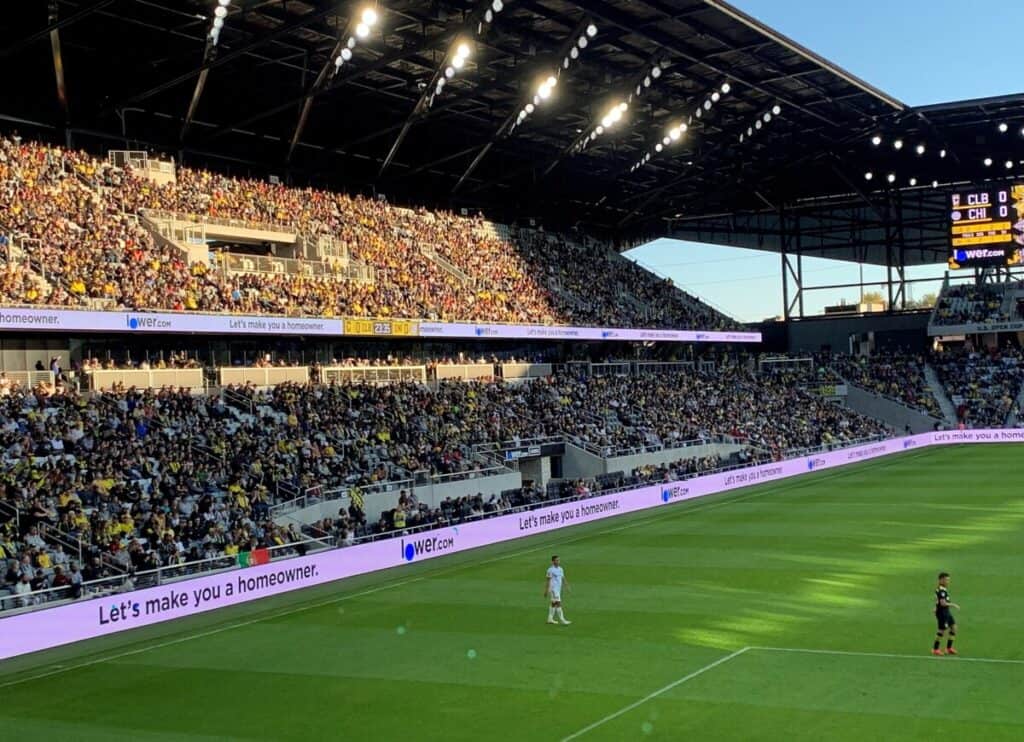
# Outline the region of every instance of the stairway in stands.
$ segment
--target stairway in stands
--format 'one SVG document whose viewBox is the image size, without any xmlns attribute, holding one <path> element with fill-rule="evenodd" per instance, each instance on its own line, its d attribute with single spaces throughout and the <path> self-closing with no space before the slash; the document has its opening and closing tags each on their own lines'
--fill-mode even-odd
<svg viewBox="0 0 1024 742">
<path fill-rule="evenodd" d="M 949 425 L 955 425 L 957 419 L 955 407 L 946 393 L 944 386 L 940 380 L 936 371 L 930 364 L 926 363 L 924 369 L 925 378 L 932 394 L 938 403 L 944 418 Z"/>
</svg>

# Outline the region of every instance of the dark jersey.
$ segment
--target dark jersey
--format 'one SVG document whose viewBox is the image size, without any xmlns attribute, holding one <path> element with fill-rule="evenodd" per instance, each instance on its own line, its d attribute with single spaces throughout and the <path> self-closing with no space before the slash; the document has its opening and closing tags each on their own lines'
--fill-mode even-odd
<svg viewBox="0 0 1024 742">
<path fill-rule="evenodd" d="M 945 587 L 940 586 L 935 590 L 936 598 L 936 602 L 935 607 L 937 612 L 945 611 L 949 610 L 950 597 L 948 591 Z M 944 601 L 946 605 L 942 605 Z"/>
</svg>

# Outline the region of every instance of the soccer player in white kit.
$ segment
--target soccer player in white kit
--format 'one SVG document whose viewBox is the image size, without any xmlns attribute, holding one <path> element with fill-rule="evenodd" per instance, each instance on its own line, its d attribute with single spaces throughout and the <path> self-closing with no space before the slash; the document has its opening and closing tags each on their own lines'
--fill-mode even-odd
<svg viewBox="0 0 1024 742">
<path fill-rule="evenodd" d="M 568 625 L 572 623 L 564 618 L 561 602 L 561 591 L 563 583 L 568 590 L 568 583 L 565 579 L 563 569 L 560 564 L 558 555 L 552 557 L 551 566 L 547 569 L 544 596 L 550 598 L 550 603 L 547 623 Z"/>
</svg>

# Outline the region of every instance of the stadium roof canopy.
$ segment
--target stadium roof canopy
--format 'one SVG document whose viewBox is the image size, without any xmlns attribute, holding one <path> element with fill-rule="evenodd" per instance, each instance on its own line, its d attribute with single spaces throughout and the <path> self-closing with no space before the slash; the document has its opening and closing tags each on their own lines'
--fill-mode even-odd
<svg viewBox="0 0 1024 742">
<path fill-rule="evenodd" d="M 233 0 L 220 12 L 218 0 L 53 0 L 16 4 L 5 11 L 7 46 L 0 51 L 7 74 L 0 112 L 10 125 L 37 133 L 39 125 L 90 149 L 153 147 L 173 153 L 188 164 L 208 164 L 230 171 L 386 194 L 397 202 L 485 208 L 495 219 L 529 219 L 613 234 L 624 242 L 667 235 L 766 249 L 788 249 L 885 264 L 898 248 L 906 265 L 945 258 L 945 195 L 930 184 L 977 180 L 1002 170 L 1006 148 L 1020 149 L 1024 97 L 912 109 L 720 0 Z M 558 79 L 545 99 L 540 86 L 551 75 Z M 1006 135 L 993 127 L 1008 122 Z"/>
</svg>

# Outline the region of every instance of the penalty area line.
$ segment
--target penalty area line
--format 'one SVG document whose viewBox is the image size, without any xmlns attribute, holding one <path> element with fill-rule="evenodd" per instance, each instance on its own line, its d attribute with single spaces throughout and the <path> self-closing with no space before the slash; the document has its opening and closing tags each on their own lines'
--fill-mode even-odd
<svg viewBox="0 0 1024 742">
<path fill-rule="evenodd" d="M 630 704 L 563 738 L 560 742 L 569 742 L 580 737 L 597 728 L 635 709 L 649 701 L 743 654 L 751 649 L 751 647 L 745 647 L 736 651 L 702 667 L 686 675 Z"/>
</svg>

